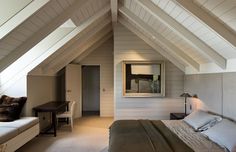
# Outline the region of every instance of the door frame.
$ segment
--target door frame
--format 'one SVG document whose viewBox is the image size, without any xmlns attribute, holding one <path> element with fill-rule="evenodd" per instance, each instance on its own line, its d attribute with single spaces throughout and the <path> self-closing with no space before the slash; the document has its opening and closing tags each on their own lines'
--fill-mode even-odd
<svg viewBox="0 0 236 152">
<path fill-rule="evenodd" d="M 81 73 L 82 68 L 80 67 L 83 67 L 79 64 L 78 64 L 70 63 L 72 64 L 68 64 L 65 68 L 64 71 L 65 69 L 64 73 L 65 79 L 65 91 L 64 89 L 65 93 L 65 100 L 68 100 L 66 99 L 67 93 L 71 92 L 70 88 L 67 88 L 67 83 L 66 85 L 67 81 L 66 83 L 67 79 L 67 70 L 69 67 L 70 66 L 74 66 L 72 65 L 78 66 L 80 73 L 79 71 L 79 75 L 80 79 L 79 77 L 79 83 L 78 81 L 79 85 L 79 102 L 78 100 L 79 104 L 79 112 L 77 116 L 75 113 L 75 118 L 79 118 L 82 117 L 82 113 L 81 109 L 82 111 L 81 105 L 82 107 L 82 101 L 81 103 L 82 99 L 82 94 L 81 96 L 82 90 L 82 85 L 81 81 L 82 83 L 82 77 L 81 79 L 82 75 L 82 71 Z"/>
<path fill-rule="evenodd" d="M 101 116 L 101 64 L 81 64 L 81 87 L 80 85 L 81 89 L 81 110 L 80 108 L 81 112 L 81 116 L 84 116 L 82 114 L 83 108 L 82 110 L 83 102 L 83 89 L 82 91 L 83 83 L 83 71 L 82 67 L 85 66 L 99 66 L 99 76 L 100 74 L 99 79 L 99 84 L 100 82 L 99 87 L 100 87 L 99 90 L 100 97 L 99 100 L 99 116 Z"/>
</svg>

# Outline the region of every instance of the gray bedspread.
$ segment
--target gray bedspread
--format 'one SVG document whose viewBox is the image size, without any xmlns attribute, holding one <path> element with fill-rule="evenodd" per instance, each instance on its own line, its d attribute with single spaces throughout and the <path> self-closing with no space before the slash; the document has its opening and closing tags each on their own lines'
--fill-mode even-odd
<svg viewBox="0 0 236 152">
<path fill-rule="evenodd" d="M 193 150 L 186 144 L 174 133 L 161 121 L 139 120 L 118 120 L 120 121 L 116 121 L 111 125 L 110 129 L 109 152 L 193 152 Z"/>
</svg>

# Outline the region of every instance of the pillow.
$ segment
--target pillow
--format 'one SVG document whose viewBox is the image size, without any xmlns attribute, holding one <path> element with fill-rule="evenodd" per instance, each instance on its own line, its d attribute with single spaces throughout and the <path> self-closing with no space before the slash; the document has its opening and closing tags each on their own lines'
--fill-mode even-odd
<svg viewBox="0 0 236 152">
<path fill-rule="evenodd" d="M 4 106 L 6 107 L 2 107 L 1 112 L 2 110 L 1 114 L 2 113 L 0 117 L 1 117 L 2 121 L 6 120 L 10 121 L 10 120 L 12 121 L 20 118 L 20 115 L 25 103 L 27 99 L 28 98 L 24 97 L 15 98 L 4 95 L 1 97 L 2 103 L 1 105 L 6 105 Z M 10 107 L 7 107 L 5 106 L 9 106 Z"/>
<path fill-rule="evenodd" d="M 14 103 L 10 105 L 0 105 L 0 122 L 5 122 L 14 121 L 16 118 L 16 112 L 14 111 L 17 111 L 19 107 L 19 104 L 18 103 Z"/>
<path fill-rule="evenodd" d="M 233 122 L 229 120 L 225 119 L 222 120 L 222 121 L 211 128 L 203 132 L 201 132 L 214 142 L 218 144 L 223 147 L 227 148 L 228 150 L 232 152 L 236 152 L 236 123 Z"/>
<path fill-rule="evenodd" d="M 4 95 L 2 95 L 0 99 L 0 104 L 4 103 L 2 102 L 8 99 L 6 98 L 10 98 L 8 96 Z"/>
<path fill-rule="evenodd" d="M 195 131 L 202 131 L 206 130 L 214 125 L 218 122 L 222 120 L 223 119 L 219 116 L 211 114 L 201 110 L 198 110 L 191 113 L 191 114 L 184 118 L 184 122 L 185 122 L 195 129 Z"/>
</svg>

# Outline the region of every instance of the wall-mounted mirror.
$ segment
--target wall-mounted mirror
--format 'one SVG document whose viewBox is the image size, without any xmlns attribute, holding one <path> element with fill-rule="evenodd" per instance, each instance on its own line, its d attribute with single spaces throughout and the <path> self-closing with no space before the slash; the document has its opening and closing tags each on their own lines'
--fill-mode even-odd
<svg viewBox="0 0 236 152">
<path fill-rule="evenodd" d="M 128 97 L 164 97 L 165 95 L 165 68 L 164 61 L 123 61 L 123 96 Z"/>
</svg>

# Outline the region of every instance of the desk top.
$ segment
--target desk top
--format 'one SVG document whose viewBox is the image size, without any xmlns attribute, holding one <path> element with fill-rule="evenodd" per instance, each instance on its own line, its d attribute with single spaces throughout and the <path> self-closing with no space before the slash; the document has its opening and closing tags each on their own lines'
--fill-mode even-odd
<svg viewBox="0 0 236 152">
<path fill-rule="evenodd" d="M 62 108 L 67 106 L 69 102 L 70 101 L 51 101 L 46 103 L 33 108 L 34 111 L 41 112 L 50 112 L 57 111 Z"/>
</svg>

